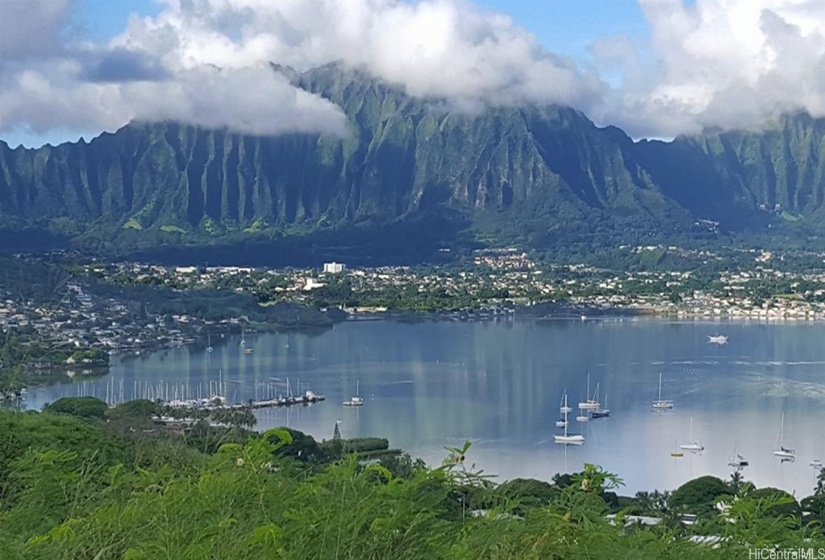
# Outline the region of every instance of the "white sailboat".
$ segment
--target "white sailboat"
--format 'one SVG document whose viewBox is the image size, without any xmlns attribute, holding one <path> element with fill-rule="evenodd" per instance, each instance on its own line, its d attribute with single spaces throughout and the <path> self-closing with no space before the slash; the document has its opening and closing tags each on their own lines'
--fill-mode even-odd
<svg viewBox="0 0 825 560">
<path fill-rule="evenodd" d="M 735 441 L 733 453 L 728 465 L 735 468 L 739 470 L 749 465 L 749 461 L 742 455 L 737 452 L 737 445 Z"/>
<path fill-rule="evenodd" d="M 586 400 L 579 403 L 578 408 L 581 410 L 594 410 L 600 408 L 600 404 L 598 401 L 598 382 L 593 398 L 588 398 L 590 394 L 589 391 L 590 373 L 587 374 L 587 379 Z"/>
<path fill-rule="evenodd" d="M 211 334 L 208 334 L 208 345 L 206 349 L 207 354 L 208 353 L 212 353 L 213 352 L 213 348 L 211 344 Z"/>
<path fill-rule="evenodd" d="M 673 408 L 673 401 L 669 400 L 662 400 L 662 374 L 660 371 L 659 377 L 658 392 L 658 396 L 657 400 L 653 402 L 652 407 L 656 410 L 668 410 Z"/>
<path fill-rule="evenodd" d="M 749 465 L 749 461 L 740 454 L 734 453 L 729 462 L 728 465 L 737 469 L 741 469 Z"/>
<path fill-rule="evenodd" d="M 784 411 L 782 415 L 779 435 L 778 448 L 772 452 L 773 455 L 779 457 L 784 460 L 794 461 L 795 457 L 795 450 L 788 448 L 784 448 Z"/>
<path fill-rule="evenodd" d="M 573 410 L 569 405 L 568 407 L 566 400 L 567 400 L 567 396 L 566 389 L 563 395 L 562 399 L 560 402 L 560 406 L 559 410 L 562 415 L 572 412 Z"/>
<path fill-rule="evenodd" d="M 343 402 L 344 406 L 354 407 L 358 407 L 363 406 L 363 399 L 359 395 L 359 379 L 356 382 L 356 394 L 348 400 Z"/>
<path fill-rule="evenodd" d="M 564 427 L 569 423 L 565 415 L 572 411 L 572 408 L 566 405 L 566 391 L 565 391 L 559 406 L 559 411 L 561 415 L 560 419 L 555 421 L 555 427 Z"/>
<path fill-rule="evenodd" d="M 693 417 L 690 418 L 690 423 L 689 442 L 685 444 L 680 445 L 680 449 L 688 450 L 694 452 L 699 452 L 704 450 L 704 447 L 702 443 L 694 440 L 692 435 Z"/>
<path fill-rule="evenodd" d="M 554 439 L 555 443 L 570 444 L 574 444 L 579 445 L 584 443 L 584 436 L 580 434 L 568 434 L 568 426 L 567 417 L 569 413 L 567 403 L 567 396 L 565 392 L 563 400 L 563 406 L 560 408 L 564 411 L 563 413 L 565 422 L 563 427 L 564 431 L 564 435 L 554 435 Z"/>
<path fill-rule="evenodd" d="M 610 415 L 610 410 L 606 406 L 607 400 L 607 396 L 605 393 L 604 405 L 594 410 L 592 410 L 590 414 L 593 419 L 609 417 Z"/>
</svg>

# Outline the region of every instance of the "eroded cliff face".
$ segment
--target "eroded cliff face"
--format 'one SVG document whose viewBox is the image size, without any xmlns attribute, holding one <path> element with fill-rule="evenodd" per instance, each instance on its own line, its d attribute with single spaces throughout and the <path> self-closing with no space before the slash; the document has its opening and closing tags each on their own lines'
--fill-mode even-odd
<svg viewBox="0 0 825 560">
<path fill-rule="evenodd" d="M 135 123 L 91 141 L 30 150 L 0 144 L 0 219 L 5 227 L 39 226 L 72 236 L 94 231 L 152 230 L 210 236 L 276 230 L 294 234 L 367 223 L 373 226 L 446 213 L 477 224 L 510 223 L 509 234 L 541 240 L 542 233 L 600 228 L 660 232 L 689 230 L 697 220 L 713 220 L 730 229 L 763 224 L 779 219 L 821 222 L 825 181 L 825 122 L 802 115 L 786 116 L 762 132 L 730 132 L 680 138 L 672 142 L 632 142 L 619 128 L 598 128 L 580 112 L 564 106 L 492 108 L 473 114 L 458 112 L 439 100 L 416 99 L 363 73 L 331 64 L 290 78 L 298 85 L 338 104 L 349 118 L 350 134 L 344 138 L 297 134 L 274 137 L 252 137 L 170 123 Z"/>
</svg>

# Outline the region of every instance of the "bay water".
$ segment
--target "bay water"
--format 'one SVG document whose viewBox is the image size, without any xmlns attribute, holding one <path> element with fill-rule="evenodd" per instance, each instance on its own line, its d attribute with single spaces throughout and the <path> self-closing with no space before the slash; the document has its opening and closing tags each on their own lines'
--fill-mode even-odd
<svg viewBox="0 0 825 560">
<path fill-rule="evenodd" d="M 735 451 L 751 462 L 741 475 L 758 485 L 779 487 L 803 497 L 812 493 L 817 472 L 809 461 L 825 458 L 825 323 L 707 322 L 636 318 L 541 320 L 508 317 L 481 321 L 427 321 L 408 323 L 383 320 L 347 321 L 321 333 L 246 333 L 245 342 L 254 352 L 246 355 L 238 337 L 212 337 L 212 353 L 203 345 L 113 356 L 109 375 L 100 378 L 31 389 L 26 405 L 35 409 L 62 396 L 93 395 L 110 401 L 145 397 L 208 396 L 222 386 L 228 399 L 235 402 L 268 397 L 310 389 L 328 398 L 318 405 L 258 410 L 258 430 L 285 425 L 321 439 L 331 439 L 337 420 L 343 437 L 385 437 L 396 447 L 437 466 L 448 454 L 443 447 L 472 442 L 466 461 L 501 481 L 521 477 L 550 480 L 555 473 L 581 470 L 583 463 L 595 463 L 625 479 L 621 495 L 643 490 L 671 490 L 690 479 L 709 473 L 727 479 L 734 470 L 727 465 Z M 554 444 L 560 399 L 566 390 L 572 407 L 586 398 L 588 373 L 590 397 L 598 387 L 600 402 L 610 410 L 610 417 L 578 424 L 570 415 L 570 430 L 586 437 L 582 447 Z M 675 401 L 672 411 L 654 412 L 650 404 L 658 397 L 658 378 L 662 374 L 662 398 Z M 706 449 L 677 458 L 670 454 L 691 439 L 700 441 Z M 770 453 L 781 444 L 796 450 L 796 461 L 784 463 Z M 357 386 L 366 403 L 361 407 L 344 407 L 341 402 L 355 395 Z M 726 334 L 727 345 L 709 344 L 708 335 Z"/>
</svg>

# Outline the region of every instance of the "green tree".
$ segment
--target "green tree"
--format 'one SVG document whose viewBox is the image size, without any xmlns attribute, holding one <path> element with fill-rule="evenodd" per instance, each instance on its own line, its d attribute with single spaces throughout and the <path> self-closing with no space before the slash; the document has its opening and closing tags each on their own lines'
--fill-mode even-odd
<svg viewBox="0 0 825 560">
<path fill-rule="evenodd" d="M 54 414 L 58 413 L 91 418 L 103 418 L 109 407 L 104 401 L 94 397 L 86 396 L 88 397 L 63 397 L 52 403 L 46 405 L 43 409 L 44 412 Z"/>
</svg>

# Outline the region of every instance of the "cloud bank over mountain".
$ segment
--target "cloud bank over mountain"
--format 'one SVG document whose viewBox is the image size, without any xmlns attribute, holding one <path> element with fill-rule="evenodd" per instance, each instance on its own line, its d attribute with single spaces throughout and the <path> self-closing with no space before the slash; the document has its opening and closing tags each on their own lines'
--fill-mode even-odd
<svg viewBox="0 0 825 560">
<path fill-rule="evenodd" d="M 487 10 L 467 0 L 278 0 L 161 0 L 162 8 L 157 17 L 132 17 L 122 32 L 104 45 L 68 39 L 64 27 L 77 3 L 70 0 L 0 1 L 0 134 L 22 124 L 38 132 L 54 128 L 115 129 L 132 120 L 178 120 L 200 126 L 260 135 L 296 132 L 346 133 L 346 120 L 339 108 L 321 98 L 297 89 L 268 67 L 270 60 L 302 70 L 334 61 L 361 67 L 415 96 L 443 98 L 454 106 L 477 112 L 487 106 L 560 103 L 575 106 L 602 124 L 617 124 L 634 136 L 670 137 L 711 127 L 754 128 L 783 112 L 805 110 L 818 117 L 825 112 L 825 2 L 810 0 L 639 0 L 651 30 L 650 44 L 639 45 L 626 36 L 602 37 L 591 46 L 591 61 L 582 63 L 546 51 L 534 36 L 503 14 Z M 601 76 L 618 72 L 619 80 L 609 82 Z"/>
<path fill-rule="evenodd" d="M 614 94 L 603 111 L 606 118 L 637 135 L 671 135 L 698 132 L 706 128 L 757 128 L 781 113 L 804 110 L 817 117 L 825 115 L 825 4 L 819 0 L 697 0 L 689 4 L 679 0 L 639 0 L 652 31 L 651 61 L 645 65 L 639 62 L 638 53 L 628 49 L 621 53 L 617 62 L 628 69 L 625 86 Z"/>
</svg>

